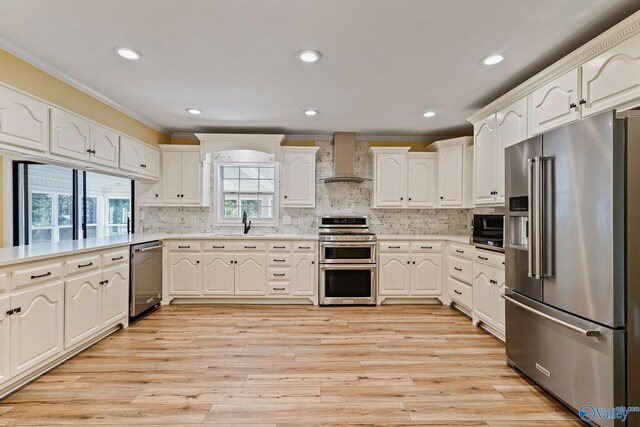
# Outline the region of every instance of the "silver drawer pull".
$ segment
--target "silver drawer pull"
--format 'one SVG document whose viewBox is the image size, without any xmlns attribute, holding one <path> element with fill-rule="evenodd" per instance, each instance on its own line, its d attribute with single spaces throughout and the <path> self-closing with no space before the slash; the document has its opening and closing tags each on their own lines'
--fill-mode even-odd
<svg viewBox="0 0 640 427">
<path fill-rule="evenodd" d="M 86 264 L 78 264 L 77 268 L 84 268 L 88 267 L 93 266 L 93 262 L 90 262 Z"/>
<path fill-rule="evenodd" d="M 458 291 L 459 290 L 454 290 L 455 293 L 459 295 L 462 295 L 462 292 Z"/>
<path fill-rule="evenodd" d="M 189 245 L 183 246 L 179 245 L 178 248 L 179 249 L 188 249 L 192 247 Z"/>
<path fill-rule="evenodd" d="M 279 291 L 283 291 L 286 289 L 284 288 L 273 288 L 273 290 Z"/>
<path fill-rule="evenodd" d="M 31 278 L 32 280 L 35 279 L 47 277 L 52 275 L 52 273 L 51 272 L 47 272 L 47 273 L 39 275 L 31 275 Z"/>
<path fill-rule="evenodd" d="M 454 270 L 459 271 L 463 271 L 463 269 L 462 268 L 454 267 Z"/>
<path fill-rule="evenodd" d="M 124 259 L 124 256 L 120 256 L 118 257 L 112 257 L 112 261 L 116 261 L 119 260 Z"/>
<path fill-rule="evenodd" d="M 245 249 L 256 249 L 256 246 L 244 246 Z"/>
<path fill-rule="evenodd" d="M 561 320 L 553 317 L 528 306 L 513 299 L 504 294 L 500 295 L 507 301 L 512 303 L 530 312 L 546 319 L 560 325 L 579 333 L 588 337 L 595 337 L 600 335 L 600 331 L 596 330 L 587 330 L 583 329 Z"/>
<path fill-rule="evenodd" d="M 273 276 L 276 277 L 282 277 L 286 275 L 285 273 L 274 273 Z"/>
</svg>

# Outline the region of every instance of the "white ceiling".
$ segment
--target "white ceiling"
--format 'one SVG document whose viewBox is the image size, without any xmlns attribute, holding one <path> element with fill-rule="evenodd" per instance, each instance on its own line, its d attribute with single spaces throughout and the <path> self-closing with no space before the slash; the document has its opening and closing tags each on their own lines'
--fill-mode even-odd
<svg viewBox="0 0 640 427">
<path fill-rule="evenodd" d="M 468 130 L 466 116 L 637 10 L 638 0 L 214 0 L 0 0 L 0 35 L 6 44 L 23 50 L 109 98 L 171 131 L 280 132 L 291 134 L 323 134 L 344 130 L 377 135 L 446 135 Z M 317 49 L 324 55 L 321 61 L 314 65 L 299 63 L 294 56 L 301 49 Z M 142 52 L 143 58 L 136 62 L 125 61 L 112 53 L 115 46 L 129 46 Z M 480 59 L 493 52 L 505 53 L 506 61 L 494 67 L 481 66 Z M 184 111 L 188 106 L 202 109 L 204 114 L 195 118 Z M 310 118 L 301 114 L 305 108 L 319 109 L 320 115 Z M 427 110 L 435 110 L 438 116 L 427 120 L 420 115 Z"/>
</svg>

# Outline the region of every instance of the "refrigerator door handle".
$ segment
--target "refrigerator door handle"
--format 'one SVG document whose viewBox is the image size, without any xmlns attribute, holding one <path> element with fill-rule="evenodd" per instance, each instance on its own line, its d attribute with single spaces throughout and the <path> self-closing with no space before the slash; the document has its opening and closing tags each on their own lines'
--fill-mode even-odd
<svg viewBox="0 0 640 427">
<path fill-rule="evenodd" d="M 522 303 L 512 298 L 505 294 L 500 295 L 507 301 L 516 305 L 521 308 L 555 323 L 565 327 L 581 334 L 588 337 L 596 337 L 600 335 L 600 331 L 596 330 L 588 330 L 581 328 L 537 310 Z"/>
<path fill-rule="evenodd" d="M 547 234 L 547 230 L 552 230 L 552 224 L 545 220 L 545 213 L 547 210 L 547 204 L 551 203 L 549 196 L 550 189 L 547 182 L 547 168 L 550 158 L 544 157 L 536 157 L 536 179 L 537 183 L 536 196 L 537 221 L 536 226 L 536 272 L 538 280 L 551 277 L 551 272 L 549 267 L 552 263 L 552 255 L 547 248 L 551 248 L 551 241 L 546 238 Z"/>
<path fill-rule="evenodd" d="M 535 157 L 535 197 L 534 201 L 535 211 L 535 231 L 534 229 L 535 237 L 535 278 L 540 279 L 543 277 L 542 270 L 542 229 L 543 195 L 544 188 L 543 187 L 543 162 L 541 157 Z"/>
<path fill-rule="evenodd" d="M 534 255 L 534 251 L 537 251 L 538 241 L 534 234 L 536 226 L 536 214 L 537 210 L 534 204 L 534 200 L 537 200 L 534 183 L 535 183 L 536 159 L 528 159 L 527 177 L 528 181 L 528 198 L 529 202 L 527 228 L 528 226 L 528 240 L 529 244 L 528 251 L 528 277 L 537 278 L 537 271 L 535 271 Z"/>
</svg>

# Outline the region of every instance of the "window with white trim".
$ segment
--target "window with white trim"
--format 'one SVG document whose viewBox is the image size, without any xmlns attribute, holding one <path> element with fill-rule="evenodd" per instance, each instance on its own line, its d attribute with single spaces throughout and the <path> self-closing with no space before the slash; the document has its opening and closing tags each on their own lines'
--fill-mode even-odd
<svg viewBox="0 0 640 427">
<path fill-rule="evenodd" d="M 237 224 L 243 216 L 243 212 L 247 212 L 247 216 L 255 225 L 263 224 L 272 225 L 277 224 L 277 194 L 278 184 L 276 163 L 229 163 L 229 164 L 216 164 L 217 174 L 217 219 L 219 223 Z"/>
</svg>

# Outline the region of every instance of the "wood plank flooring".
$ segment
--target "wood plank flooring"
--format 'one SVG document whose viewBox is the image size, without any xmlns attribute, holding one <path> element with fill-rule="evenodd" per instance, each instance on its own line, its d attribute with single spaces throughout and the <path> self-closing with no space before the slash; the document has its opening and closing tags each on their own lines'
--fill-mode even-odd
<svg viewBox="0 0 640 427">
<path fill-rule="evenodd" d="M 233 305 L 166 306 L 113 335 L 0 402 L 0 425 L 191 425 L 250 425 L 254 426 L 319 425 L 418 425 L 507 427 L 582 426 L 573 414 L 505 364 L 504 345 L 470 323 L 469 319 L 450 308 L 434 305 L 399 305 L 371 307 L 257 306 Z"/>
</svg>

